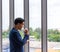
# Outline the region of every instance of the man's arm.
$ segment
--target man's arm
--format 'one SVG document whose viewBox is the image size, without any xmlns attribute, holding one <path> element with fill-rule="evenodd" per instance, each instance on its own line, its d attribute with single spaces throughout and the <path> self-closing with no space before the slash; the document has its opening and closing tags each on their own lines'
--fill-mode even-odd
<svg viewBox="0 0 60 52">
<path fill-rule="evenodd" d="M 18 44 L 21 46 L 23 46 L 27 41 L 29 39 L 29 35 L 26 35 L 26 33 L 23 39 L 22 39 L 19 33 L 19 36 L 17 32 L 16 33 L 15 31 L 13 40 Z"/>
<path fill-rule="evenodd" d="M 16 43 L 22 46 L 26 43 L 29 38 L 29 34 L 27 29 L 25 29 L 24 31 L 24 35 L 25 33 L 23 40 L 21 37 L 19 33 L 15 32 L 12 34 L 14 34 L 14 38 L 13 38 Z"/>
</svg>

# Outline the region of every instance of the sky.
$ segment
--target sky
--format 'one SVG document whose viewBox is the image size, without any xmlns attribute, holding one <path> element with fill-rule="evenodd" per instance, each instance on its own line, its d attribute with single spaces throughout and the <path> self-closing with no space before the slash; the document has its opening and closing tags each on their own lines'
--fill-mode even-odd
<svg viewBox="0 0 60 52">
<path fill-rule="evenodd" d="M 60 29 L 60 0 L 47 0 L 47 28 L 50 29 Z M 29 27 L 31 27 L 35 29 L 36 28 L 40 27 L 41 29 L 41 0 L 29 0 Z M 9 28 L 9 0 L 2 0 L 2 29 L 5 30 Z M 15 0 L 14 4 L 15 2 L 14 6 L 15 4 L 14 8 L 15 6 L 15 18 L 20 17 L 24 18 L 24 7 L 23 0 Z"/>
</svg>

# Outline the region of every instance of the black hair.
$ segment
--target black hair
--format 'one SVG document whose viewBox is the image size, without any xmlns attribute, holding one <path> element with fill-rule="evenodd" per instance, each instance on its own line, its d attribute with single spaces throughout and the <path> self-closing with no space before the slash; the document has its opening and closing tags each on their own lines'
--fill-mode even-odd
<svg viewBox="0 0 60 52">
<path fill-rule="evenodd" d="M 23 23 L 25 20 L 22 18 L 17 18 L 14 20 L 14 24 L 17 25 L 19 23 Z"/>
</svg>

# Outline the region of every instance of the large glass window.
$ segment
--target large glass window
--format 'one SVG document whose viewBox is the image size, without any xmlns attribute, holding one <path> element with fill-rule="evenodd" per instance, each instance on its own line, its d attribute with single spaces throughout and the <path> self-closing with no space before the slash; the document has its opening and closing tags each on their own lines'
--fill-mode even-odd
<svg viewBox="0 0 60 52">
<path fill-rule="evenodd" d="M 41 0 L 29 0 L 29 27 L 30 35 L 29 40 L 30 38 L 29 47 L 30 52 L 41 52 Z"/>
<path fill-rule="evenodd" d="M 2 52 L 9 52 L 9 37 L 8 39 L 9 35 L 9 0 L 2 0 Z"/>
<path fill-rule="evenodd" d="M 24 18 L 24 4 L 23 0 L 14 0 L 14 19 L 19 18 Z M 23 29 L 19 31 L 23 39 L 24 35 Z"/>
<path fill-rule="evenodd" d="M 47 40 L 48 44 L 48 52 L 60 52 L 60 0 L 47 0 L 47 29 L 48 27 L 47 32 L 47 38 L 48 42 Z"/>
<path fill-rule="evenodd" d="M 14 15 L 16 19 L 18 17 L 24 18 L 24 7 L 23 9 L 24 5 L 23 2 L 24 4 L 23 0 L 14 0 L 14 6 L 15 12 L 14 10 L 15 13 Z"/>
</svg>

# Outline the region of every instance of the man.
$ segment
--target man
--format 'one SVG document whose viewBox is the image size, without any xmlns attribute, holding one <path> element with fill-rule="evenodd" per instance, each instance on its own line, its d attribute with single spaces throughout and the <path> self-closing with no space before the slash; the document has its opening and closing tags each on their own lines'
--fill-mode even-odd
<svg viewBox="0 0 60 52">
<path fill-rule="evenodd" d="M 29 37 L 29 33 L 28 29 L 25 29 L 24 32 L 24 36 L 23 40 L 18 30 L 21 30 L 24 26 L 24 19 L 20 18 L 16 18 L 14 21 L 14 26 L 10 32 L 9 36 L 10 44 L 10 52 L 24 52 L 23 47 L 23 46 L 27 41 Z"/>
</svg>

